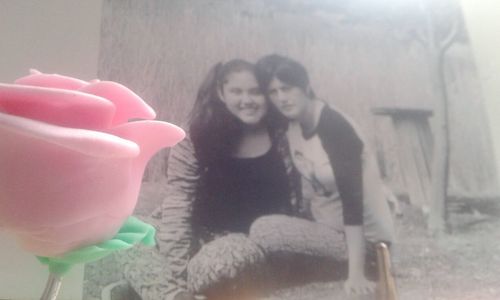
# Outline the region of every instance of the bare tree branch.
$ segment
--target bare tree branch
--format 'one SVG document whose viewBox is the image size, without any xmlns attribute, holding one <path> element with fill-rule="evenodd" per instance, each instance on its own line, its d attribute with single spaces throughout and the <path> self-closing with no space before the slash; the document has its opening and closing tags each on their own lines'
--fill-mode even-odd
<svg viewBox="0 0 500 300">
<path fill-rule="evenodd" d="M 447 34 L 440 43 L 440 49 L 442 53 L 446 52 L 446 51 L 453 43 L 458 33 L 459 27 L 459 23 L 458 16 L 454 16 L 450 26 L 450 28 Z"/>
<path fill-rule="evenodd" d="M 415 29 L 414 32 L 415 39 L 421 46 L 426 47 L 427 44 L 428 46 L 429 39 L 428 41 L 428 36 L 422 31 L 424 30 Z"/>
<path fill-rule="evenodd" d="M 434 52 L 438 49 L 437 46 L 438 43 L 436 34 L 435 21 L 433 17 L 432 12 L 425 4 L 422 0 L 421 2 L 422 8 L 421 8 L 424 13 L 425 18 L 424 21 L 425 26 L 423 35 L 426 37 L 425 41 L 427 42 L 426 44 L 431 54 L 432 53 Z"/>
</svg>

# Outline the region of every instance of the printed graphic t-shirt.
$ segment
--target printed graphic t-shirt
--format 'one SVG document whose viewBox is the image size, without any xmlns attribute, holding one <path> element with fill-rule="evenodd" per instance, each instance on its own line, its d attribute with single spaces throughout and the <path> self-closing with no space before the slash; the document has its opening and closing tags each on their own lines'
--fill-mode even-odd
<svg viewBox="0 0 500 300">
<path fill-rule="evenodd" d="M 343 224 L 348 225 L 361 225 L 363 217 L 362 190 L 362 156 L 363 144 L 353 128 L 344 117 L 324 104 L 317 111 L 319 120 L 315 130 L 306 135 L 298 122 L 290 122 L 287 133 L 292 157 L 294 164 L 305 180 L 309 182 L 313 190 L 311 202 L 311 211 L 316 221 L 337 228 Z"/>
</svg>

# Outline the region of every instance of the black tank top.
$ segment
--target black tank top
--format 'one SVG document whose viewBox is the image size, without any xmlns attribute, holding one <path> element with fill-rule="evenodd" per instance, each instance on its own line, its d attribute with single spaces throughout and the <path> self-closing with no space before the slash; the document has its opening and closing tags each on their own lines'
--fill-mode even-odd
<svg viewBox="0 0 500 300">
<path fill-rule="evenodd" d="M 212 233 L 227 232 L 237 232 L 248 233 L 251 223 L 257 218 L 264 215 L 278 213 L 287 213 L 290 209 L 290 188 L 285 166 L 282 158 L 274 144 L 264 155 L 253 158 L 243 158 L 229 157 L 209 167 L 204 175 L 204 187 L 199 198 L 199 203 L 197 215 L 201 226 Z"/>
</svg>

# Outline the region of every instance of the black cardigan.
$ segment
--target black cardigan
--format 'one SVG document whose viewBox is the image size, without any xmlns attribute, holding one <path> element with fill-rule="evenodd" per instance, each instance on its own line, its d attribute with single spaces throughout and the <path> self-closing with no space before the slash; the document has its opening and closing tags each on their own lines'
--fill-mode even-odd
<svg viewBox="0 0 500 300">
<path fill-rule="evenodd" d="M 363 178 L 362 163 L 363 143 L 358 135 L 347 119 L 338 112 L 325 105 L 322 110 L 317 128 L 312 134 L 317 133 L 321 141 L 323 147 L 328 156 L 333 169 L 336 182 L 343 205 L 344 225 L 361 225 L 363 222 Z"/>
</svg>

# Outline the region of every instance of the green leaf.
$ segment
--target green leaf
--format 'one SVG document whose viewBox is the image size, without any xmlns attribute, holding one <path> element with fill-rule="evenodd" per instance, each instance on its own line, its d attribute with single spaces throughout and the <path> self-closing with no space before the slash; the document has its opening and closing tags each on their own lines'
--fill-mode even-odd
<svg viewBox="0 0 500 300">
<path fill-rule="evenodd" d="M 69 252 L 60 257 L 37 257 L 41 263 L 48 265 L 50 273 L 62 276 L 70 270 L 72 266 L 76 264 L 92 262 L 103 258 L 111 254 L 116 251 L 128 249 L 139 243 L 148 246 L 155 246 L 155 228 L 152 226 L 134 217 L 129 217 L 116 235 L 111 239 L 96 245 L 88 246 Z"/>
</svg>

